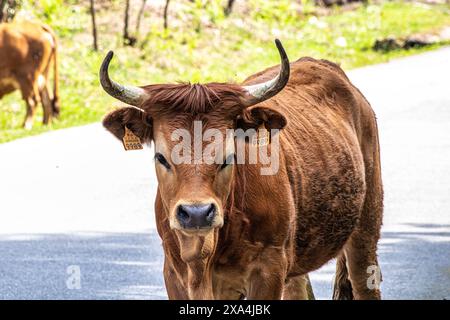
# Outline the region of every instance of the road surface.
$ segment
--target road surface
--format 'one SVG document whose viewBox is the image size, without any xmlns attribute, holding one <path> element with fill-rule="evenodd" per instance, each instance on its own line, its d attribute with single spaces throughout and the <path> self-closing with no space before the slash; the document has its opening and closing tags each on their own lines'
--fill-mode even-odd
<svg viewBox="0 0 450 320">
<path fill-rule="evenodd" d="M 153 167 L 152 150 L 124 152 L 121 145 L 98 124 L 56 131 L 0 145 L 0 299 L 166 299 L 162 275 L 162 251 L 159 238 L 155 231 L 153 201 L 157 185 Z M 379 253 L 383 275 L 382 292 L 385 299 L 450 299 L 450 47 L 439 50 L 349 72 L 350 78 L 368 98 L 377 114 L 380 132 L 385 199 L 385 217 Z M 317 299 L 330 299 L 334 265 L 333 261 L 311 275 Z"/>
</svg>

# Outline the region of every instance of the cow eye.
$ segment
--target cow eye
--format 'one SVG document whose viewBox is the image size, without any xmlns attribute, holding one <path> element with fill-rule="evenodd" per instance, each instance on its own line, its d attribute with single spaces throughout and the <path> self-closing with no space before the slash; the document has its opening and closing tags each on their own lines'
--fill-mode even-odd
<svg viewBox="0 0 450 320">
<path fill-rule="evenodd" d="M 162 165 L 167 169 L 170 169 L 171 167 L 170 165 L 164 156 L 160 153 L 156 153 L 155 155 L 155 159 Z"/>
<path fill-rule="evenodd" d="M 231 164 L 234 163 L 234 154 L 232 154 L 228 156 L 222 165 L 221 164 L 220 170 L 222 170 Z"/>
</svg>

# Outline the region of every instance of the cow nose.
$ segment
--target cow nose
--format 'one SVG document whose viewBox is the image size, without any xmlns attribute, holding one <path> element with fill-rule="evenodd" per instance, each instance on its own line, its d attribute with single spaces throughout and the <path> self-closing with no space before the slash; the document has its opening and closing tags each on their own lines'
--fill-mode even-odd
<svg viewBox="0 0 450 320">
<path fill-rule="evenodd" d="M 194 229 L 212 226 L 212 222 L 216 214 L 216 208 L 214 204 L 210 203 L 211 204 L 179 205 L 177 209 L 177 216 L 178 220 L 183 227 L 187 229 Z"/>
</svg>

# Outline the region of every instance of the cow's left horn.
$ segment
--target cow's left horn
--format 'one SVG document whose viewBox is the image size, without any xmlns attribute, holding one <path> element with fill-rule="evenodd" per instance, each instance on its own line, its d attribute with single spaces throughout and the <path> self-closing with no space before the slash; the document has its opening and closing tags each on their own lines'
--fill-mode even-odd
<svg viewBox="0 0 450 320">
<path fill-rule="evenodd" d="M 129 104 L 133 106 L 140 106 L 142 102 L 147 98 L 147 94 L 143 88 L 137 87 L 132 86 L 122 85 L 110 79 L 108 71 L 109 65 L 111 60 L 113 56 L 113 51 L 109 51 L 102 63 L 99 74 L 100 78 L 100 82 L 103 88 L 108 94 L 117 99 L 125 103 Z"/>
<path fill-rule="evenodd" d="M 278 49 L 281 59 L 281 68 L 279 74 L 274 78 L 270 80 L 263 83 L 252 85 L 242 87 L 246 91 L 247 95 L 244 99 L 244 103 L 246 106 L 250 106 L 266 100 L 274 96 L 282 90 L 288 82 L 290 73 L 290 67 L 289 60 L 280 40 L 276 38 L 275 43 Z"/>
</svg>

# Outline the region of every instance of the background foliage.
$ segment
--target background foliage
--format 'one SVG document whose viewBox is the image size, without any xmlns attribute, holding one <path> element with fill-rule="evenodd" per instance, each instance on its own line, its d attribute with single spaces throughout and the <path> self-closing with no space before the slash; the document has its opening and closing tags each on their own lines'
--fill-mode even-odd
<svg viewBox="0 0 450 320">
<path fill-rule="evenodd" d="M 225 0 L 171 0 L 169 6 L 166 29 L 163 16 L 165 1 L 157 0 L 146 1 L 139 30 L 136 30 L 136 20 L 143 0 L 130 0 L 129 33 L 137 40 L 134 46 L 126 46 L 123 41 L 124 1 L 95 0 L 99 51 L 94 51 L 92 43 L 92 27 L 88 0 L 49 0 L 29 1 L 23 0 L 15 19 L 31 19 L 40 20 L 51 26 L 59 36 L 60 60 L 61 116 L 48 128 L 40 124 L 41 111 L 31 132 L 21 129 L 25 108 L 18 92 L 10 95 L 0 101 L 0 143 L 44 131 L 99 121 L 107 111 L 119 104 L 100 90 L 97 70 L 107 50 L 113 49 L 116 55 L 111 65 L 111 73 L 118 81 L 138 85 L 183 81 L 197 82 L 224 81 L 240 82 L 249 75 L 277 63 L 279 58 L 273 43 L 274 38 L 280 37 L 292 61 L 303 56 L 328 59 L 341 64 L 346 69 L 372 64 L 446 44 L 442 42 L 424 48 L 383 52 L 372 50 L 375 40 L 390 37 L 400 38 L 421 33 L 437 33 L 450 25 L 450 10 L 448 4 L 428 4 L 420 2 L 381 1 L 326 8 L 319 7 L 309 0 L 237 0 L 229 17 L 224 12 Z"/>
</svg>

